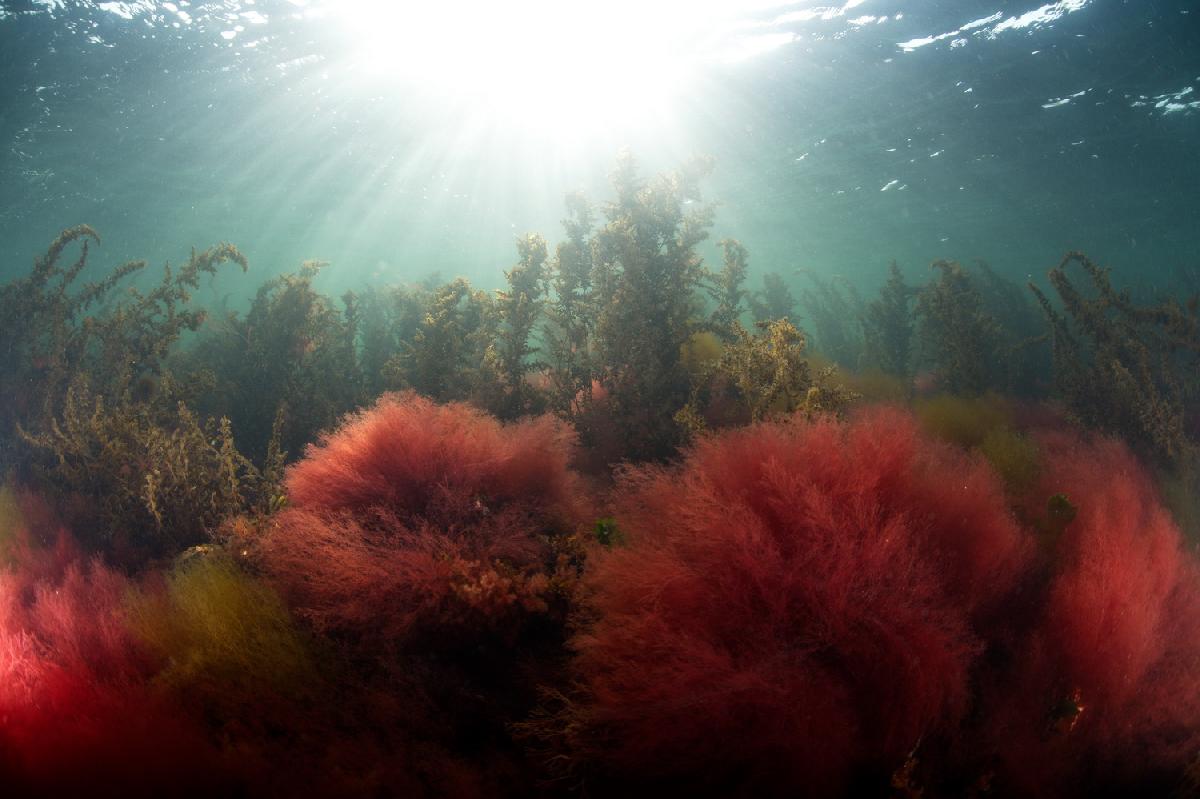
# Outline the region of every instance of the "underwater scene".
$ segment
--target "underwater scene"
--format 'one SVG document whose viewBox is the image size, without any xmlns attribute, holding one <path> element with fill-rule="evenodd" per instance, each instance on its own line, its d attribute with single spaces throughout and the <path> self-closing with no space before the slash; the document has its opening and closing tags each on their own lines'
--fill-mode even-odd
<svg viewBox="0 0 1200 799">
<path fill-rule="evenodd" d="M 879 797 L 883 799 L 1200 796 L 1200 5 L 1190 0 L 445 0 L 0 0 L 0 797 Z"/>
</svg>

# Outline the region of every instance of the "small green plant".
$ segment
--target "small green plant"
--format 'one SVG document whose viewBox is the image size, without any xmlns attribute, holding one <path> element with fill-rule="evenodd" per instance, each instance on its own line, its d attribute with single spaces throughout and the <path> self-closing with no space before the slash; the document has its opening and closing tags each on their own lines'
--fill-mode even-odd
<svg viewBox="0 0 1200 799">
<path fill-rule="evenodd" d="M 619 527 L 615 519 L 611 517 L 604 517 L 596 520 L 593 530 L 594 537 L 603 547 L 610 548 L 624 544 L 624 536 Z"/>
</svg>

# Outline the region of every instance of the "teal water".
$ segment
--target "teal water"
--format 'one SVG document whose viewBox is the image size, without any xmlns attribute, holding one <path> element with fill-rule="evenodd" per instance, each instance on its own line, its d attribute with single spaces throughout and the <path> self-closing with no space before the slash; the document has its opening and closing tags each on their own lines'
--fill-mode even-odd
<svg viewBox="0 0 1200 799">
<path fill-rule="evenodd" d="M 1200 6 L 1186 0 L 946 3 L 851 0 L 843 5 L 785 2 L 455 4 L 442 10 L 411 4 L 306 0 L 198 2 L 26 0 L 0 2 L 0 279 L 20 275 L 61 228 L 86 221 L 105 236 L 99 262 L 183 260 L 190 246 L 232 240 L 247 254 L 258 278 L 291 269 L 306 257 L 333 262 L 318 284 L 323 290 L 458 274 L 492 287 L 515 258 L 513 238 L 529 230 L 560 240 L 563 195 L 571 189 L 606 198 L 606 176 L 620 147 L 629 147 L 650 172 L 700 151 L 717 161 L 705 198 L 721 202 L 713 238 L 736 236 L 749 248 L 754 272 L 810 269 L 875 286 L 892 258 L 919 281 L 934 258 L 985 259 L 1010 278 L 1038 277 L 1068 249 L 1082 249 L 1134 282 L 1153 284 L 1200 257 L 1200 91 Z M 214 290 L 249 297 L 260 281 L 229 276 Z"/>
<path fill-rule="evenodd" d="M 1200 9 L 1195 0 L 838 0 L 829 5 L 781 0 L 0 0 L 0 796 L 557 796 L 1200 797 Z M 715 165 L 698 190 L 681 166 L 698 153 Z M 590 224 L 571 192 L 593 199 Z"/>
</svg>

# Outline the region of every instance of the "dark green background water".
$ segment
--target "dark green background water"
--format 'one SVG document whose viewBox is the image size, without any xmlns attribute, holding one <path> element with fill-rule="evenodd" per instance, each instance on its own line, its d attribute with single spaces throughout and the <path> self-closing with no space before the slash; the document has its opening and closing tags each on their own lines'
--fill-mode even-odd
<svg viewBox="0 0 1200 799">
<path fill-rule="evenodd" d="M 687 94 L 670 102 L 670 128 L 605 106 L 590 123 L 595 135 L 570 145 L 477 119 L 468 105 L 410 85 L 338 71 L 355 38 L 337 25 L 337 3 L 316 19 L 295 13 L 304 2 L 157 3 L 1 2 L 0 9 L 0 280 L 20 275 L 61 228 L 86 221 L 104 235 L 99 262 L 183 260 L 190 246 L 232 240 L 250 257 L 254 279 L 222 276 L 216 291 L 249 297 L 262 278 L 313 257 L 334 262 L 318 284 L 329 291 L 370 281 L 403 282 L 434 272 L 496 286 L 515 257 L 513 236 L 535 229 L 558 241 L 563 193 L 578 187 L 601 199 L 617 146 L 628 144 L 649 170 L 671 166 L 689 152 L 706 152 L 717 160 L 707 197 L 721 202 L 714 238 L 736 236 L 750 249 L 753 269 L 785 272 L 804 267 L 876 284 L 890 258 L 919 280 L 933 258 L 984 258 L 1013 278 L 1039 276 L 1069 248 L 1083 249 L 1130 281 L 1155 284 L 1175 268 L 1200 263 L 1200 3 L 1184 0 L 961 2 L 758 3 L 737 15 L 756 32 L 791 35 L 789 43 L 732 64 L 713 58 Z M 521 114 L 552 118 L 558 99 L 531 89 Z"/>
</svg>

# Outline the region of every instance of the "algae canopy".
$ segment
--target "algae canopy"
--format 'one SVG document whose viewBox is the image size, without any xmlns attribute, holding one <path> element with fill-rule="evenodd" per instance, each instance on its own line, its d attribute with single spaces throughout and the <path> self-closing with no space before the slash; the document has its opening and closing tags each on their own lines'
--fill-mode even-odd
<svg viewBox="0 0 1200 799">
<path fill-rule="evenodd" d="M 0 0 L 0 796 L 702 796 L 921 797 L 1200 796 L 1200 7 L 1189 0 L 811 0 L 128 0 Z"/>
</svg>

